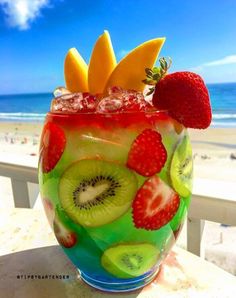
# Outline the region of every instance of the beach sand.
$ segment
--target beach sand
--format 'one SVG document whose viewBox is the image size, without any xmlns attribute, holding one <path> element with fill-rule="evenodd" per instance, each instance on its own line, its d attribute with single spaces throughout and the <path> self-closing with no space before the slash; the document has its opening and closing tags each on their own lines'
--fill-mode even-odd
<svg viewBox="0 0 236 298">
<path fill-rule="evenodd" d="M 193 149 L 194 165 L 194 178 L 217 180 L 223 181 L 234 182 L 236 183 L 236 128 L 210 128 L 206 130 L 189 130 L 191 140 Z M 0 161 L 33 166 L 37 167 L 40 136 L 43 125 L 42 123 L 26 123 L 0 122 Z M 7 197 L 11 194 L 11 185 L 7 178 L 0 177 L 0 187 L 2 195 L 2 198 Z M 0 208 L 3 207 L 12 206 L 12 201 L 1 199 L 0 202 Z"/>
<path fill-rule="evenodd" d="M 206 130 L 189 130 L 193 150 L 194 164 L 194 178 L 206 179 L 224 181 L 236 183 L 236 128 L 210 128 Z M 5 162 L 11 162 L 29 165 L 37 166 L 38 156 L 38 151 L 40 134 L 42 130 L 42 124 L 38 123 L 34 124 L 30 123 L 6 123 L 0 122 L 0 161 Z M 236 275 L 236 255 L 235 251 L 236 227 L 224 227 L 217 223 L 208 223 L 205 225 L 206 253 L 206 258 L 229 272 Z M 1 191 L 0 208 L 9 208 L 13 207 L 13 201 L 12 197 L 11 184 L 9 178 L 0 177 L 0 187 Z M 181 247 L 186 247 L 186 234 L 184 233 L 186 229 L 186 224 L 178 242 Z M 231 195 L 235 197 L 235 192 Z"/>
<path fill-rule="evenodd" d="M 206 178 L 216 180 L 232 181 L 236 182 L 236 128 L 209 128 L 209 129 L 200 131 L 198 130 L 190 130 L 190 136 L 192 144 L 194 160 L 194 177 L 199 178 Z"/>
<path fill-rule="evenodd" d="M 204 178 L 231 181 L 236 181 L 236 128 L 209 128 L 206 130 L 189 130 L 191 140 L 193 149 L 194 163 L 194 178 Z M 23 156 L 22 163 L 25 160 L 33 160 L 37 160 L 39 141 L 40 134 L 42 129 L 42 123 L 14 123 L 0 122 L 0 160 L 4 160 L 4 158 L 8 160 L 15 159 L 17 157 Z"/>
<path fill-rule="evenodd" d="M 18 154 L 16 155 L 31 156 L 38 155 L 38 148 L 40 136 L 42 128 L 42 123 L 16 123 L 0 122 L 0 159 L 2 160 L 4 154 L 13 155 Z"/>
</svg>

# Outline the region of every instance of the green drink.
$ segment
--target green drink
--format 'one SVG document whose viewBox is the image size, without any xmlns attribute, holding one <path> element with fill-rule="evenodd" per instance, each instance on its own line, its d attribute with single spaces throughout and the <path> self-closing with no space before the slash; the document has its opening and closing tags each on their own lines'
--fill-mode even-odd
<svg viewBox="0 0 236 298">
<path fill-rule="evenodd" d="M 67 88 L 61 87 L 54 92 L 55 97 L 51 105 L 51 111 L 47 116 L 41 138 L 39 168 L 39 178 L 40 190 L 46 213 L 58 241 L 67 256 L 78 269 L 83 280 L 90 285 L 101 290 L 115 292 L 130 291 L 144 286 L 153 280 L 157 273 L 160 265 L 173 246 L 183 225 L 190 202 L 192 185 L 192 153 L 187 128 L 198 128 L 203 129 L 209 126 L 211 121 L 211 112 L 208 92 L 203 81 L 198 75 L 188 72 L 167 73 L 172 60 L 160 58 L 160 67 L 153 67 L 165 39 L 161 38 L 149 40 L 133 50 L 117 64 L 108 32 L 106 31 L 97 40 L 88 66 L 75 48 L 69 50 L 65 60 L 65 79 Z M 144 92 L 145 85 L 149 89 Z"/>
<path fill-rule="evenodd" d="M 142 286 L 148 282 L 154 277 L 162 260 L 175 242 L 175 234 L 183 223 L 189 203 L 191 192 L 191 180 L 192 168 L 191 149 L 186 129 L 177 126 L 176 122 L 164 112 L 154 112 L 141 113 L 99 114 L 48 114 L 46 120 L 42 136 L 39 177 L 41 193 L 49 219 L 56 236 L 64 251 L 80 271 L 83 279 L 98 288 L 115 291 L 127 290 Z M 52 153 L 58 160 L 52 169 L 48 169 L 48 164 L 53 162 Z M 144 161 L 139 159 L 142 155 L 142 150 L 146 152 Z M 145 170 L 145 159 L 149 166 Z M 136 163 L 132 162 L 137 158 Z"/>
</svg>

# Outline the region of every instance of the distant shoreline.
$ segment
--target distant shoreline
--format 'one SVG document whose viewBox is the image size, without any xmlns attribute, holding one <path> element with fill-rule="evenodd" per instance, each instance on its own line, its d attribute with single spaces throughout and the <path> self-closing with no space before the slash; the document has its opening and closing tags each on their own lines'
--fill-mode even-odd
<svg viewBox="0 0 236 298">
<path fill-rule="evenodd" d="M 1 113 L 0 111 L 0 124 L 3 123 L 24 123 L 39 124 L 43 124 L 47 113 L 20 113 L 22 112 L 14 113 Z M 213 117 L 212 121 L 211 128 L 236 128 L 236 111 L 228 112 L 227 114 L 224 110 L 222 113 L 216 112 L 218 113 L 213 113 Z"/>
<path fill-rule="evenodd" d="M 0 98 L 4 96 L 22 96 L 27 95 L 25 96 L 34 95 L 46 95 L 50 94 L 53 98 L 53 91 L 40 91 L 38 92 L 34 92 L 18 93 L 8 93 L 0 94 Z M 236 81 L 234 82 L 219 82 L 209 83 L 205 84 L 208 86 L 221 85 L 228 85 L 233 84 L 231 85 L 235 84 L 236 86 Z"/>
<path fill-rule="evenodd" d="M 40 93 L 12 94 L 8 95 L 0 95 L 0 123 L 7 122 L 18 122 L 43 123 L 46 115 L 50 108 L 50 104 L 53 97 L 53 92 L 42 92 Z M 231 127 L 236 127 L 236 82 L 228 82 L 224 83 L 213 83 L 207 84 L 210 95 L 213 114 L 212 124 L 211 127 L 222 127 L 226 128 Z"/>
</svg>

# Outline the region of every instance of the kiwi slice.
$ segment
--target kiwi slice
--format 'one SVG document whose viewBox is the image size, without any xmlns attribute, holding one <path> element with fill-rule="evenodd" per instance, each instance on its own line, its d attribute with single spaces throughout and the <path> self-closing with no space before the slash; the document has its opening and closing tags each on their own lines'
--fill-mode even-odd
<svg viewBox="0 0 236 298">
<path fill-rule="evenodd" d="M 180 143 L 178 143 L 173 155 L 170 168 L 170 176 L 172 185 L 176 192 L 183 197 L 187 197 L 191 194 L 192 184 L 192 175 L 193 169 L 192 152 L 191 145 L 189 139 L 189 138 L 186 134 L 183 139 L 182 139 Z"/>
<path fill-rule="evenodd" d="M 59 184 L 59 197 L 63 208 L 71 219 L 83 226 L 92 227 L 100 226 L 111 222 L 125 213 L 130 207 L 137 189 L 137 181 L 135 176 L 130 170 L 123 166 L 110 162 L 99 160 L 81 160 L 74 163 L 68 168 L 66 169 L 61 178 Z"/>
<path fill-rule="evenodd" d="M 124 244 L 120 244 L 116 246 L 111 247 L 104 251 L 101 259 L 101 263 L 104 269 L 116 277 L 121 278 L 133 278 L 141 275 L 145 273 L 151 269 L 157 262 L 160 251 L 154 245 L 147 243 L 139 243 L 131 244 L 128 243 Z"/>
</svg>

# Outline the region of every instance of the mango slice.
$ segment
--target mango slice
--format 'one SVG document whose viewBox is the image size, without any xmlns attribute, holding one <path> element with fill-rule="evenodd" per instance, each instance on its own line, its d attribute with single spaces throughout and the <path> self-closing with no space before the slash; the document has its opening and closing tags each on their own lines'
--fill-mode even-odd
<svg viewBox="0 0 236 298">
<path fill-rule="evenodd" d="M 133 89 L 139 91 L 143 91 L 145 85 L 142 81 L 146 76 L 145 72 L 145 68 L 152 68 L 156 61 L 159 53 L 165 41 L 165 38 L 156 38 L 158 39 L 153 39 L 143 43 L 137 47 L 121 60 L 116 67 L 109 78 L 104 90 L 104 94 L 107 94 L 108 87 L 119 86 L 125 89 Z"/>
<path fill-rule="evenodd" d="M 88 75 L 88 66 L 79 53 L 76 48 L 71 48 L 68 52 L 65 59 L 64 66 L 64 75 L 67 89 L 72 92 L 88 92 L 88 85 L 87 81 Z"/>
<path fill-rule="evenodd" d="M 109 33 L 105 30 L 103 34 L 97 40 L 92 53 L 89 65 L 88 74 L 88 84 L 90 93 L 94 94 L 98 94 L 103 93 L 104 88 L 107 81 L 110 76 L 116 65 L 116 59 L 111 41 Z"/>
</svg>

